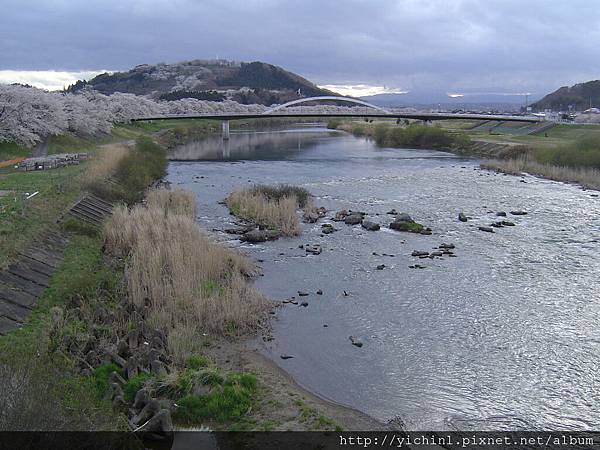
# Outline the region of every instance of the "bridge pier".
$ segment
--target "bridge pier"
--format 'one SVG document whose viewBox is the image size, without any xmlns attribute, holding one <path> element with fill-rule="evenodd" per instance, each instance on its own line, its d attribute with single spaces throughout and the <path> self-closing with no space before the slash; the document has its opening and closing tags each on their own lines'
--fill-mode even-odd
<svg viewBox="0 0 600 450">
<path fill-rule="evenodd" d="M 222 121 L 222 139 L 225 140 L 229 140 L 230 138 L 230 133 L 229 120 L 226 120 Z"/>
</svg>

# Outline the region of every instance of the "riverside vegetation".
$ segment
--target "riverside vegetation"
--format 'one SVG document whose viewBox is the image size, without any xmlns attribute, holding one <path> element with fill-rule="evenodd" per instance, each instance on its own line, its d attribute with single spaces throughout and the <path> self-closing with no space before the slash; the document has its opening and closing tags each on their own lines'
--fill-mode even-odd
<svg viewBox="0 0 600 450">
<path fill-rule="evenodd" d="M 137 138 L 135 145 L 116 142 L 89 148 L 94 157 L 86 164 L 46 172 L 24 173 L 9 171 L 0 180 L 0 189 L 22 190 L 48 183 L 46 202 L 1 218 L 8 240 L 0 242 L 4 248 L 10 248 L 10 238 L 27 229 L 27 234 L 14 249 L 24 248 L 42 229 L 55 228 L 69 239 L 63 261 L 23 327 L 0 338 L 0 384 L 1 396 L 0 430 L 117 430 L 169 428 L 168 410 L 179 427 L 206 425 L 219 429 L 336 429 L 340 426 L 307 404 L 301 393 L 269 372 L 245 372 L 242 367 L 228 364 L 221 355 L 239 355 L 238 342 L 266 327 L 273 304 L 250 285 L 247 278 L 257 270 L 246 258 L 211 241 L 195 223 L 196 205 L 192 193 L 162 188 L 145 190 L 166 173 L 166 152 L 143 130 L 128 126 L 117 128 L 117 137 Z M 65 207 L 87 190 L 117 203 L 113 214 L 101 230 L 72 218 L 53 226 Z M 264 191 L 271 201 L 306 202 L 306 192 Z M 39 228 L 30 231 L 30 225 L 41 218 Z M 277 390 L 267 384 L 279 379 Z M 133 405 L 137 415 L 127 415 Z"/>
<path fill-rule="evenodd" d="M 329 128 L 347 131 L 357 136 L 366 136 L 374 139 L 378 145 L 382 146 L 397 147 L 410 147 L 444 149 L 460 148 L 470 145 L 470 140 L 466 134 L 457 132 L 452 133 L 439 127 L 422 125 L 414 123 L 408 124 L 404 123 L 404 126 L 394 126 L 388 123 L 346 122 L 331 121 L 327 124 Z"/>
<path fill-rule="evenodd" d="M 362 122 L 345 122 L 333 120 L 328 123 L 329 128 L 347 131 L 357 136 L 364 136 L 374 139 L 378 145 L 392 147 L 409 147 L 442 149 L 461 155 L 482 157 L 486 159 L 481 165 L 482 168 L 518 175 L 526 173 L 557 181 L 577 183 L 586 188 L 600 189 L 600 127 L 591 125 L 557 125 L 541 134 L 511 134 L 512 130 L 509 126 L 502 132 L 495 132 L 491 129 L 485 133 L 478 132 L 478 127 L 481 123 L 470 121 L 441 121 L 441 125 L 429 126 L 405 122 L 395 125 L 389 122 L 378 123 Z M 518 130 L 516 124 L 514 130 Z"/>
<path fill-rule="evenodd" d="M 572 142 L 555 147 L 533 147 L 518 157 L 486 161 L 481 164 L 483 168 L 494 170 L 516 175 L 527 173 L 557 181 L 577 183 L 587 188 L 600 189 L 600 136 L 585 136 Z"/>
</svg>

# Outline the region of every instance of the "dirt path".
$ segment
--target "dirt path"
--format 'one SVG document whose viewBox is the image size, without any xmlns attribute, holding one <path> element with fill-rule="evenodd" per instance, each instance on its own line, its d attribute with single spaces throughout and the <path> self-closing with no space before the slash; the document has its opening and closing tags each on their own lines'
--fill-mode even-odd
<svg viewBox="0 0 600 450">
<path fill-rule="evenodd" d="M 49 136 L 47 136 L 41 140 L 35 147 L 32 151 L 32 157 L 40 157 L 47 156 L 48 152 L 49 142 Z"/>
</svg>

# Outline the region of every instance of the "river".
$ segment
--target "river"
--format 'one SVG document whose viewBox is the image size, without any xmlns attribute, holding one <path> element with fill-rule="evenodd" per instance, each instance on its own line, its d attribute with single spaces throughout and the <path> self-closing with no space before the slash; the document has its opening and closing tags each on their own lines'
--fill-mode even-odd
<svg viewBox="0 0 600 450">
<path fill-rule="evenodd" d="M 226 144 L 216 137 L 178 147 L 169 166 L 169 182 L 197 193 L 200 223 L 210 231 L 231 228 L 234 221 L 221 202 L 231 190 L 254 183 L 288 183 L 303 186 L 315 196 L 315 203 L 333 212 L 344 208 L 368 212 L 369 219 L 383 224 L 381 231 L 374 232 L 336 222 L 337 233 L 321 236 L 321 224 L 304 224 L 302 236 L 256 245 L 242 245 L 231 235 L 216 233 L 260 262 L 264 273 L 255 283 L 267 296 L 280 301 L 307 290 L 308 308 L 288 304 L 279 309 L 273 324 L 273 339 L 264 351 L 303 386 L 323 397 L 353 407 L 384 421 L 399 416 L 409 430 L 440 430 L 597 429 L 600 424 L 600 302 L 598 282 L 600 271 L 600 199 L 578 187 L 529 177 L 504 176 L 478 169 L 478 162 L 438 151 L 379 148 L 368 140 L 314 126 L 305 126 L 276 131 L 234 133 Z M 385 227 L 393 218 L 385 213 L 394 207 L 434 230 L 431 236 L 396 232 Z M 507 217 L 517 225 L 485 233 L 477 228 L 497 220 L 496 211 L 526 210 L 528 215 Z M 430 251 L 442 243 L 454 243 L 456 258 L 419 259 L 411 256 L 413 250 Z M 321 255 L 307 255 L 299 244 L 322 244 Z M 360 349 L 350 343 L 349 335 L 360 337 L 364 344 Z M 472 218 L 466 223 L 456 220 L 460 210 Z M 427 267 L 421 270 L 408 268 L 416 263 Z M 280 354 L 295 356 L 282 361 Z"/>
</svg>

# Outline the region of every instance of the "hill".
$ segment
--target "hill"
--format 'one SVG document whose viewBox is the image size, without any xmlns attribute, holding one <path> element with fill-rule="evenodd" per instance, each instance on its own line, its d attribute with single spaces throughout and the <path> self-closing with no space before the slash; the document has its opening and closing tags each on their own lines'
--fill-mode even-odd
<svg viewBox="0 0 600 450">
<path fill-rule="evenodd" d="M 531 105 L 533 108 L 540 111 L 548 109 L 555 111 L 565 111 L 571 109 L 575 111 L 582 111 L 590 108 L 590 102 L 593 107 L 600 107 L 600 79 L 588 82 L 576 84 L 570 87 L 564 86 L 547 95 L 537 102 Z"/>
<path fill-rule="evenodd" d="M 88 81 L 79 81 L 66 90 L 74 93 L 88 86 L 108 96 L 116 92 L 130 93 L 138 95 L 149 95 L 155 98 L 169 100 L 185 98 L 219 101 L 229 98 L 243 104 L 258 103 L 268 105 L 275 103 L 281 103 L 298 98 L 298 89 L 303 97 L 322 95 L 332 95 L 329 91 L 322 89 L 300 76 L 276 66 L 261 62 L 241 63 L 223 60 L 195 60 L 171 64 L 140 65 L 126 72 L 105 73 L 97 76 Z"/>
</svg>

